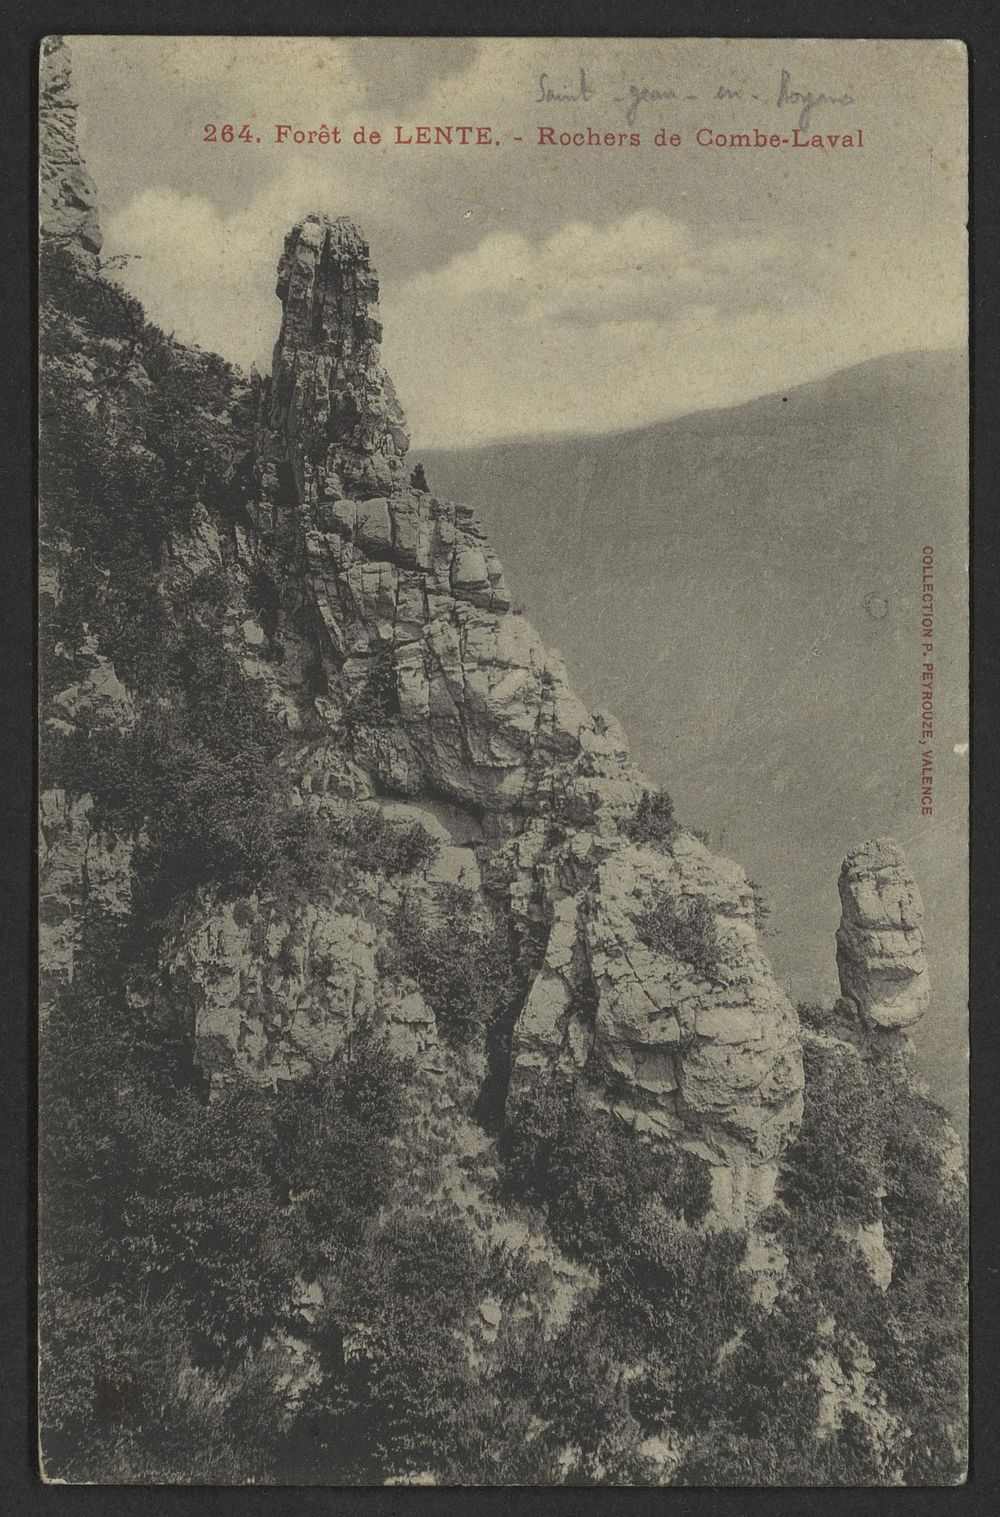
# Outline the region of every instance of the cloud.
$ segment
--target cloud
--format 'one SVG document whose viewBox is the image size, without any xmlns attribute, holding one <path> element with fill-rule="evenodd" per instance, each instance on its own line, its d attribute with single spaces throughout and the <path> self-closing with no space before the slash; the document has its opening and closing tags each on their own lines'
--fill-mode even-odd
<svg viewBox="0 0 1000 1517">
<path fill-rule="evenodd" d="M 275 336 L 277 301 L 267 299 L 268 287 L 273 291 L 275 255 L 259 237 L 251 217 L 246 212 L 227 217 L 206 198 L 163 187 L 142 191 L 107 227 L 105 254 L 127 253 L 130 259 L 121 280 L 143 302 L 149 318 L 182 340 L 212 350 L 245 367 L 262 356 L 268 329 Z"/>
<path fill-rule="evenodd" d="M 962 274 L 957 257 L 944 266 L 918 243 L 871 239 L 862 247 L 808 244 L 792 230 L 712 231 L 650 208 L 599 221 L 570 217 L 536 239 L 513 229 L 493 231 L 431 269 L 381 280 L 384 354 L 419 446 L 454 446 L 540 432 L 622 430 L 693 410 L 739 402 L 890 351 L 962 342 Z M 331 158 L 321 169 L 297 157 L 237 210 L 225 214 L 210 198 L 161 187 L 142 190 L 109 222 L 107 251 L 139 254 L 122 276 L 160 326 L 246 366 L 268 367 L 280 314 L 274 295 L 274 266 L 288 227 L 309 210 L 326 207 L 384 228 L 405 228 L 412 208 L 400 181 L 374 175 L 363 184 L 346 159 Z"/>
<path fill-rule="evenodd" d="M 384 292 L 385 356 L 420 446 L 460 446 L 499 437 L 549 432 L 624 429 L 709 407 L 730 405 L 894 350 L 955 345 L 963 340 L 961 264 L 931 266 L 915 246 L 901 260 L 898 246 L 870 243 L 846 256 L 842 246 L 805 248 L 795 235 L 740 236 L 699 234 L 680 220 L 650 210 L 600 224 L 570 221 L 536 242 L 516 233 L 491 233 L 469 252 Z"/>
<path fill-rule="evenodd" d="M 956 135 L 955 110 L 937 72 L 927 81 L 902 44 L 843 44 L 859 90 L 866 79 L 872 153 L 766 156 L 688 149 L 667 157 L 648 141 L 658 111 L 642 122 L 643 149 L 544 150 L 530 144 L 541 71 L 570 84 L 584 65 L 599 97 L 559 108 L 561 123 L 613 125 L 631 81 L 667 82 L 680 70 L 699 101 L 670 114 L 688 134 L 711 102 L 715 121 L 720 49 L 704 42 L 548 39 L 413 39 L 84 37 L 72 40 L 84 151 L 100 189 L 107 252 L 136 254 L 121 276 L 161 326 L 243 364 L 268 365 L 280 314 L 274 294 L 275 265 L 289 225 L 311 210 L 354 216 L 369 237 L 382 284 L 386 358 L 421 446 L 538 432 L 628 427 L 702 407 L 729 404 L 889 351 L 960 344 L 965 334 L 962 155 L 924 153 L 929 88 Z M 393 147 L 391 122 L 491 122 L 505 142 L 500 149 Z M 272 124 L 281 121 L 380 125 L 387 134 L 382 146 L 278 146 Z M 732 51 L 732 67 L 754 77 L 792 55 L 795 68 L 815 62 L 812 44 L 749 44 Z M 214 148 L 202 144 L 203 123 L 251 119 L 262 142 Z M 912 77 L 921 87 L 887 91 L 884 80 Z"/>
<path fill-rule="evenodd" d="M 355 200 L 335 161 L 320 172 L 296 158 L 241 209 L 226 214 L 210 198 L 165 187 L 145 188 L 107 222 L 105 254 L 131 254 L 122 282 L 145 304 L 149 316 L 180 339 L 217 352 L 246 368 L 253 362 L 267 368 L 280 319 L 280 308 L 274 294 L 275 270 L 285 235 L 296 220 L 317 209 L 332 208 L 336 214 L 351 214 Z M 365 203 L 370 210 L 379 201 L 377 188 L 369 192 Z"/>
<path fill-rule="evenodd" d="M 456 256 L 447 266 L 409 281 L 408 295 L 422 302 L 447 285 L 456 299 L 475 297 L 499 310 L 505 319 L 531 323 L 556 321 L 585 326 L 627 321 L 672 320 L 697 307 L 734 310 L 741 305 L 772 304 L 787 296 L 790 273 L 780 242 L 770 237 L 708 239 L 697 237 L 689 225 L 655 210 L 642 210 L 603 224 L 569 220 L 536 244 L 517 233 L 498 233 L 485 237 L 472 252 Z"/>
</svg>

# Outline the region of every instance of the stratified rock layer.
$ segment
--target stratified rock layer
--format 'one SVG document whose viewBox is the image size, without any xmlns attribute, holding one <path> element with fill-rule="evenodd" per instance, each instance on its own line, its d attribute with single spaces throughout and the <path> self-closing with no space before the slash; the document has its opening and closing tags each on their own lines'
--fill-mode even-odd
<svg viewBox="0 0 1000 1517">
<path fill-rule="evenodd" d="M 930 996 L 930 980 L 924 952 L 923 906 L 920 894 L 899 845 L 889 837 L 866 842 L 846 856 L 838 879 L 843 914 L 837 934 L 837 963 L 842 995 L 853 1002 L 864 1019 L 875 1028 L 896 1029 L 912 1026 L 926 1011 Z"/>
</svg>

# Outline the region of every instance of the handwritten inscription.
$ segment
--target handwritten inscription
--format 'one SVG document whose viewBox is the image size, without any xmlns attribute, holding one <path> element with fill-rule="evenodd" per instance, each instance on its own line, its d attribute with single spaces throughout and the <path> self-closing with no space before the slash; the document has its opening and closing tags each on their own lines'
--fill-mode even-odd
<svg viewBox="0 0 1000 1517">
<path fill-rule="evenodd" d="M 803 132 L 808 128 L 812 111 L 818 106 L 824 104 L 846 105 L 855 104 L 855 98 L 847 93 L 835 95 L 792 88 L 792 77 L 788 70 L 781 68 L 777 103 L 779 107 L 790 104 L 800 106 L 798 126 Z"/>
<path fill-rule="evenodd" d="M 635 124 L 640 106 L 645 103 L 678 100 L 678 95 L 674 90 L 645 86 L 638 86 L 633 84 L 629 88 L 629 96 L 626 111 L 626 122 L 631 126 Z"/>
<path fill-rule="evenodd" d="M 593 97 L 595 92 L 591 89 L 587 82 L 585 70 L 582 66 L 579 70 L 579 80 L 576 88 L 559 90 L 553 88 L 549 82 L 549 75 L 543 72 L 539 79 L 539 90 L 535 100 L 535 104 L 547 104 L 567 102 L 589 102 Z"/>
<path fill-rule="evenodd" d="M 819 90 L 794 78 L 790 70 L 782 67 L 773 88 L 756 91 L 720 83 L 710 98 L 720 101 L 740 101 L 771 102 L 780 109 L 792 107 L 797 109 L 796 126 L 800 132 L 808 131 L 814 111 L 823 106 L 849 106 L 857 103 L 857 98 L 847 90 Z M 614 94 L 609 97 L 613 103 L 625 106 L 625 117 L 629 128 L 635 125 L 641 109 L 644 105 L 700 99 L 697 94 L 686 92 L 679 84 L 659 82 L 629 82 L 625 94 Z M 601 92 L 581 66 L 574 82 L 553 83 L 552 76 L 546 72 L 541 73 L 533 103 L 552 105 L 588 102 L 600 97 Z"/>
</svg>

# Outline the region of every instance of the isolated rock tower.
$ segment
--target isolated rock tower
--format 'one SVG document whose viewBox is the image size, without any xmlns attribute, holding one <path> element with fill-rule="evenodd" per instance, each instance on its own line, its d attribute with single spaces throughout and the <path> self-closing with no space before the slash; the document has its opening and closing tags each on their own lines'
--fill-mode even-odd
<svg viewBox="0 0 1000 1517">
<path fill-rule="evenodd" d="M 865 1023 L 876 1029 L 902 1029 L 914 1025 L 926 1011 L 930 997 L 930 979 L 924 951 L 922 898 L 900 847 L 892 838 L 884 837 L 866 842 L 846 856 L 838 879 L 843 914 L 837 933 L 837 963 L 842 996 L 854 1004 Z"/>
</svg>

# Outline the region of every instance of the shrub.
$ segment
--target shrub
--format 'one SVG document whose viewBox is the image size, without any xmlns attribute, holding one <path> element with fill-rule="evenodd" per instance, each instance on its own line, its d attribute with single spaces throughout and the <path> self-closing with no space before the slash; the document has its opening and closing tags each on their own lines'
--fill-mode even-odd
<svg viewBox="0 0 1000 1517">
<path fill-rule="evenodd" d="M 226 1094 L 206 1107 L 192 1086 L 191 1051 L 183 1015 L 161 999 L 131 997 L 127 932 L 99 917 L 88 924 L 78 976 L 53 1008 L 43 1041 L 40 1076 L 46 1120 L 41 1151 L 43 1254 L 56 1274 L 48 1282 L 71 1281 L 73 1293 L 120 1294 L 128 1303 L 176 1301 L 198 1352 L 238 1359 L 246 1346 L 264 1337 L 290 1284 L 285 1269 L 286 1219 L 276 1204 L 269 1174 L 273 1137 L 268 1096 L 250 1088 Z"/>
<path fill-rule="evenodd" d="M 781 1187 L 786 1213 L 778 1228 L 792 1267 L 792 1288 L 817 1317 L 833 1314 L 841 1340 L 850 1334 L 868 1346 L 876 1364 L 876 1383 L 905 1427 L 888 1458 L 909 1483 L 945 1484 L 960 1480 L 964 1464 L 964 1402 L 966 1390 L 966 1221 L 964 1203 L 943 1172 L 942 1157 L 950 1143 L 941 1110 L 914 1089 L 905 1071 L 892 1058 L 882 1059 L 861 1040 L 859 1048 L 805 1043 L 806 1097 L 802 1127 L 786 1158 Z M 851 1468 L 879 1468 L 883 1455 L 857 1439 L 854 1430 L 818 1449 L 814 1466 L 838 1480 Z M 885 1293 L 875 1285 L 850 1238 L 850 1229 L 882 1216 L 893 1276 Z M 847 1224 L 847 1236 L 837 1236 L 836 1226 Z"/>
<path fill-rule="evenodd" d="M 800 1130 L 786 1154 L 782 1180 L 783 1194 L 809 1217 L 818 1220 L 823 1215 L 865 1222 L 874 1220 L 879 1212 L 877 1193 L 880 1187 L 884 1146 L 883 1115 L 873 1101 L 865 1064 L 854 1050 L 806 1042 L 803 1051 L 806 1079 L 805 1106 Z"/>
<path fill-rule="evenodd" d="M 51 1479 L 106 1483 L 112 1473 L 119 1482 L 141 1484 L 179 1480 L 236 1485 L 267 1476 L 280 1431 L 284 1408 L 275 1365 L 267 1354 L 253 1355 L 222 1378 L 196 1367 L 191 1342 L 175 1301 L 150 1307 L 110 1295 L 96 1298 L 54 1288 L 43 1293 L 40 1304 L 43 1350 L 39 1388 L 39 1440 L 44 1466 Z"/>
<path fill-rule="evenodd" d="M 159 580 L 161 551 L 166 541 L 189 530 L 196 499 L 222 510 L 230 507 L 233 446 L 252 441 L 252 426 L 236 371 L 220 359 L 183 348 L 146 321 L 140 305 L 115 284 L 88 268 L 66 248 L 45 246 L 40 262 L 41 328 L 39 499 L 42 550 L 62 568 L 63 602 L 52 611 L 56 640 L 79 648 L 84 621 L 127 684 L 135 690 L 155 685 L 170 619 Z"/>
<path fill-rule="evenodd" d="M 505 1194 L 545 1209 L 554 1235 L 562 1248 L 577 1257 L 599 1260 L 632 1237 L 638 1215 L 654 1196 L 676 1216 L 693 1223 L 704 1215 L 710 1198 L 707 1168 L 680 1150 L 668 1154 L 649 1146 L 615 1117 L 586 1108 L 571 1088 L 532 1086 L 512 1105 L 502 1139 Z"/>
<path fill-rule="evenodd" d="M 378 642 L 372 652 L 369 669 L 361 686 L 344 704 L 344 720 L 349 731 L 355 732 L 364 728 L 378 728 L 400 711 L 393 647 L 390 642 Z"/>
<path fill-rule="evenodd" d="M 752 879 L 748 879 L 748 883 L 753 899 L 753 920 L 755 929 L 760 936 L 768 931 L 768 923 L 772 913 L 772 909 L 764 897 L 762 889 L 758 883 Z"/>
<path fill-rule="evenodd" d="M 418 821 L 407 824 L 390 819 L 376 806 L 362 806 L 340 822 L 331 824 L 338 848 L 360 869 L 367 872 L 381 872 L 388 876 L 412 873 L 433 863 L 440 851 L 440 842 Z"/>
<path fill-rule="evenodd" d="M 704 978 L 711 979 L 718 968 L 719 952 L 715 913 L 711 903 L 706 897 L 679 898 L 664 889 L 655 895 L 637 920 L 636 927 L 640 939 L 655 951 L 678 958 L 692 967 Z"/>
<path fill-rule="evenodd" d="M 456 1046 L 486 1033 L 508 1005 L 515 988 L 515 973 L 510 944 L 504 926 L 494 918 L 483 919 L 475 896 L 459 887 L 449 887 L 441 896 L 441 919 L 432 918 L 411 897 L 403 902 L 392 923 L 393 947 L 381 964 L 382 971 L 408 974 L 414 979 L 434 1013 L 441 1035 Z"/>
<path fill-rule="evenodd" d="M 674 816 L 673 800 L 664 789 L 653 791 L 645 790 L 633 814 L 621 823 L 621 829 L 630 840 L 636 843 L 657 846 L 668 845 L 676 836 L 679 829 Z"/>
<path fill-rule="evenodd" d="M 41 1150 L 42 1224 L 43 1437 L 53 1471 L 99 1479 L 131 1469 L 168 1478 L 266 1476 L 280 1426 L 276 1372 L 256 1360 L 257 1347 L 283 1323 L 291 1303 L 297 1273 L 311 1278 L 350 1251 L 386 1199 L 393 1171 L 391 1151 L 408 1071 L 363 1029 L 327 1074 L 275 1094 L 245 1086 L 220 1092 L 206 1105 L 194 1081 L 185 1011 L 149 989 L 129 957 L 129 933 L 117 920 L 95 914 L 86 925 L 76 976 L 54 1005 L 42 1035 L 40 1082 L 46 1117 Z M 184 1400 L 193 1370 L 221 1376 L 200 1407 Z"/>
<path fill-rule="evenodd" d="M 717 1230 L 706 1233 L 682 1228 L 666 1218 L 646 1214 L 626 1249 L 619 1250 L 604 1268 L 596 1305 L 614 1326 L 617 1342 L 642 1369 L 630 1386 L 630 1404 L 646 1431 L 665 1423 L 686 1437 L 708 1422 L 718 1411 L 721 1355 L 752 1315 L 750 1279 L 741 1268 L 747 1241 L 739 1232 Z"/>
<path fill-rule="evenodd" d="M 367 1231 L 360 1245 L 346 1258 L 330 1308 L 319 1325 L 324 1371 L 322 1381 L 305 1396 L 296 1431 L 311 1471 L 320 1478 L 375 1483 L 440 1467 L 455 1450 L 466 1402 L 475 1384 L 463 1336 L 482 1289 L 483 1260 L 468 1231 L 457 1221 L 397 1211 Z"/>
<path fill-rule="evenodd" d="M 643 1434 L 630 1406 L 628 1378 L 616 1336 L 599 1317 L 596 1321 L 590 1312 L 578 1311 L 551 1343 L 545 1345 L 545 1362 L 536 1405 L 541 1416 L 547 1420 L 547 1440 L 568 1457 L 568 1467 L 564 1463 L 563 1483 L 577 1485 L 649 1483 L 650 1470 L 639 1449 Z"/>
<path fill-rule="evenodd" d="M 276 1152 L 274 1179 L 284 1205 L 291 1205 L 298 1252 L 295 1268 L 308 1279 L 344 1256 L 355 1245 L 368 1219 L 377 1213 L 387 1197 L 393 1171 L 391 1146 L 399 1127 L 403 1094 L 412 1072 L 366 1029 L 361 1030 L 329 1070 L 298 1082 L 284 1093 L 275 1110 Z"/>
<path fill-rule="evenodd" d="M 138 871 L 136 917 L 145 915 L 151 928 L 194 888 L 212 881 L 220 890 L 245 893 L 266 884 L 276 894 L 323 888 L 338 871 L 337 838 L 315 811 L 291 806 L 289 781 L 277 765 L 284 739 L 257 685 L 222 644 L 218 626 L 225 592 L 217 576 L 204 576 L 195 583 L 189 611 L 159 655 L 157 685 L 139 706 L 136 725 L 125 734 L 108 725 L 83 726 L 50 746 L 45 780 L 94 797 L 93 825 L 122 834 L 143 834 L 134 859 Z M 422 838 L 396 836 L 394 863 L 402 868 L 421 857 Z"/>
<path fill-rule="evenodd" d="M 47 241 L 39 249 L 39 293 L 42 303 L 64 318 L 68 316 L 107 339 L 139 339 L 146 325 L 142 306 L 118 285 L 87 267 L 70 248 Z M 43 346 L 49 352 L 47 341 Z"/>
<path fill-rule="evenodd" d="M 800 1002 L 797 1008 L 799 1018 L 803 1026 L 810 1031 L 825 1035 L 831 1035 L 843 1040 L 854 1042 L 858 1040 L 860 1025 L 856 1014 L 845 1009 L 853 1003 L 839 1001 L 830 1006 L 815 1002 Z"/>
</svg>

